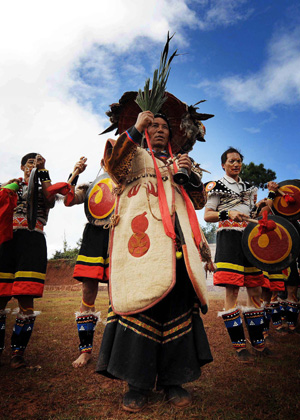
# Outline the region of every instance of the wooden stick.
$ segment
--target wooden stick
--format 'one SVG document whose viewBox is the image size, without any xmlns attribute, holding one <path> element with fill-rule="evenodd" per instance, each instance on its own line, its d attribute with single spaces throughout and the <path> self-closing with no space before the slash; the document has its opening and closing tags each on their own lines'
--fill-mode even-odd
<svg viewBox="0 0 300 420">
<path fill-rule="evenodd" d="M 276 191 L 283 196 L 284 196 L 288 195 L 292 197 L 294 194 L 295 193 L 286 193 L 282 191 L 279 189 Z"/>
<path fill-rule="evenodd" d="M 199 164 L 194 162 L 195 167 L 196 167 L 200 170 L 207 173 L 211 174 L 211 172 L 209 172 L 209 171 L 202 168 L 201 168 Z"/>
<path fill-rule="evenodd" d="M 161 168 L 166 167 L 167 167 L 171 165 L 174 161 L 179 160 L 177 159 L 181 157 L 181 155 L 180 153 L 173 158 L 174 159 L 170 158 L 168 159 L 167 163 Z M 194 161 L 195 160 L 190 157 L 189 157 L 192 162 L 192 164 L 200 170 L 202 171 L 210 174 L 211 172 L 200 167 L 200 165 Z"/>
<path fill-rule="evenodd" d="M 201 171 L 211 174 L 211 172 L 209 172 L 209 171 L 202 168 L 198 165 L 196 165 Z"/>
<path fill-rule="evenodd" d="M 245 218 L 244 221 L 250 222 L 258 224 L 260 222 L 257 220 L 249 218 Z"/>
</svg>

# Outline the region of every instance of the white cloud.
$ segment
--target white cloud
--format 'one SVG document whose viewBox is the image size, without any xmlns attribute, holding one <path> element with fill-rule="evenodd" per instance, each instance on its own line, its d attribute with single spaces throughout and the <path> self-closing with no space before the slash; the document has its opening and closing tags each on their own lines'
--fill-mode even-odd
<svg viewBox="0 0 300 420">
<path fill-rule="evenodd" d="M 260 129 L 256 127 L 250 127 L 246 128 L 245 126 L 244 130 L 249 132 L 253 134 L 256 134 L 261 132 L 261 129 Z"/>
<path fill-rule="evenodd" d="M 291 105 L 299 103 L 300 97 L 300 30 L 298 26 L 297 28 L 289 31 L 280 31 L 274 36 L 269 45 L 267 53 L 267 59 L 263 67 L 255 73 L 246 76 L 240 75 L 235 75 L 221 79 L 216 82 L 206 80 L 197 87 L 203 87 L 221 95 L 226 103 L 238 110 L 244 110 L 251 109 L 255 111 L 266 111 L 279 104 L 284 105 Z"/>
<path fill-rule="evenodd" d="M 92 181 L 97 175 L 106 137 L 97 135 L 110 124 L 104 113 L 110 103 L 118 99 L 117 92 L 131 89 L 130 83 L 145 71 L 142 63 L 133 70 L 129 55 L 152 49 L 155 42 L 155 51 L 165 42 L 167 31 L 176 32 L 174 44 L 185 45 L 183 26 L 196 24 L 195 14 L 186 4 L 185 0 L 115 0 L 111 2 L 91 0 L 84 3 L 80 0 L 69 0 L 45 2 L 37 0 L 1 2 L 0 51 L 0 132 L 1 162 L 0 179 L 3 183 L 12 177 L 20 176 L 20 158 L 29 151 L 38 151 L 45 156 L 53 182 L 66 180 L 78 158 L 85 154 L 88 158 L 88 167 L 80 181 Z M 83 207 L 67 209 L 59 202 L 52 211 L 46 229 L 50 255 L 63 244 L 64 230 L 68 242 L 74 244 L 81 236 L 85 219 Z M 121 85 L 120 72 L 127 73 L 129 85 Z M 125 53 L 128 57 L 128 63 L 118 61 Z M 95 103 L 99 105 L 99 112 L 95 113 Z"/>
<path fill-rule="evenodd" d="M 220 26 L 226 27 L 248 19 L 253 12 L 253 8 L 244 6 L 248 3 L 251 5 L 248 0 L 196 0 L 195 2 L 202 6 L 202 12 L 200 15 L 201 17 L 198 22 L 198 27 L 202 30 L 210 30 Z"/>
</svg>

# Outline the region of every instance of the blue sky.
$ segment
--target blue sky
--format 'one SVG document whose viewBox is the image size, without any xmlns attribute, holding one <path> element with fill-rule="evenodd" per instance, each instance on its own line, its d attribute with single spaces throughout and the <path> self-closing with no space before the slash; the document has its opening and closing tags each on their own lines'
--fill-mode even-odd
<svg viewBox="0 0 300 420">
<path fill-rule="evenodd" d="M 110 2 L 91 0 L 84 3 L 78 0 L 50 1 L 47 10 L 38 0 L 29 0 L 26 4 L 21 1 L 12 4 L 0 5 L 2 17 L 0 51 L 0 133 L 1 161 L 0 178 L 3 182 L 19 174 L 19 158 L 28 151 L 37 150 L 45 156 L 53 182 L 64 181 L 81 155 L 88 156 L 88 168 L 80 178 L 82 182 L 92 181 L 97 175 L 105 141 L 108 136 L 97 136 L 110 123 L 105 114 L 109 104 L 117 101 L 124 91 L 141 89 L 147 77 L 151 77 L 158 63 L 168 30 L 175 35 L 171 43 L 171 52 L 177 48 L 180 55 L 173 62 L 167 90 L 189 105 L 203 99 L 208 100 L 200 106 L 200 112 L 216 114 L 214 118 L 206 121 L 206 143 L 197 143 L 191 153 L 192 157 L 211 173 L 203 176 L 204 182 L 223 176 L 219 157 L 228 146 L 238 147 L 245 156 L 245 162 L 262 163 L 277 173 L 277 181 L 300 178 L 299 154 L 300 68 L 300 5 L 298 1 L 198 0 L 117 0 Z M 80 238 L 85 222 L 83 206 L 66 210 L 60 202 L 51 213 L 47 230 L 49 255 L 62 248 L 63 236 L 71 246 Z M 203 212 L 199 212 L 199 221 L 203 222 Z"/>
</svg>

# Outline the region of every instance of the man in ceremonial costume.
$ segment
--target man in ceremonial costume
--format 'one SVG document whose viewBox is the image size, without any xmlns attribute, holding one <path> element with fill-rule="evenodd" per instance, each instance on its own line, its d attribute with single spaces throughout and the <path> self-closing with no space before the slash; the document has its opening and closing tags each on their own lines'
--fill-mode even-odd
<svg viewBox="0 0 300 420">
<path fill-rule="evenodd" d="M 43 230 L 47 222 L 49 210 L 54 206 L 55 196 L 50 197 L 47 190 L 51 183 L 48 170 L 45 169 L 45 159 L 37 153 L 29 153 L 21 159 L 21 169 L 24 173 L 24 177 L 10 180 L 7 184 L 15 183 L 19 184 L 17 203 L 13 213 L 13 238 L 4 242 L 0 246 L 0 356 L 4 347 L 5 331 L 6 305 L 13 296 L 18 300 L 19 308 L 11 339 L 12 354 L 11 359 L 11 368 L 18 368 L 26 366 L 24 358 L 24 352 L 29 341 L 37 314 L 34 310 L 34 298 L 42 297 L 47 263 L 47 253 L 46 242 Z M 39 182 L 37 204 L 37 221 L 33 230 L 29 230 L 27 218 L 27 201 L 29 177 L 33 168 L 37 168 Z"/>
<path fill-rule="evenodd" d="M 247 219 L 255 217 L 270 205 L 277 189 L 277 184 L 273 182 L 268 183 L 269 195 L 262 210 L 259 203 L 256 207 L 257 188 L 244 181 L 239 177 L 244 156 L 236 149 L 231 147 L 221 155 L 221 163 L 225 174 L 223 178 L 215 182 L 206 183 L 206 190 L 208 194 L 204 218 L 208 223 L 219 222 L 216 248 L 215 263 L 217 267 L 214 276 L 214 285 L 226 287 L 225 310 L 219 314 L 223 319 L 239 361 L 245 363 L 253 362 L 253 356 L 246 348 L 246 341 L 239 307 L 237 307 L 239 288 L 243 286 L 247 287 L 247 307 L 242 310 L 249 334 L 252 347 L 257 355 L 270 355 L 270 351 L 265 345 L 263 333 L 264 325 L 264 310 L 261 306 L 261 297 L 262 291 L 261 287 L 264 283 L 264 277 L 261 271 L 249 263 L 243 253 L 241 241 L 243 231 L 248 224 Z"/>
<path fill-rule="evenodd" d="M 195 211 L 204 206 L 206 198 L 200 175 L 192 169 L 192 162 L 186 153 L 180 156 L 175 164 L 175 158 L 170 161 L 172 136 L 168 119 L 165 115 L 144 111 L 138 115 L 135 125 L 120 135 L 114 147 L 107 143 L 105 154 L 105 167 L 116 184 L 117 203 L 111 225 L 109 293 L 111 302 L 96 371 L 111 378 L 118 378 L 127 382 L 129 389 L 123 397 L 123 409 L 130 411 L 140 411 L 147 402 L 148 393 L 150 389 L 164 390 L 167 399 L 176 406 L 183 407 L 190 404 L 191 396 L 181 385 L 195 380 L 201 375 L 201 366 L 213 361 L 200 313 L 206 313 L 208 304 L 205 280 L 200 251 L 207 256 L 208 251 L 202 237 Z M 189 175 L 189 182 L 183 187 L 175 184 L 173 177 L 178 168 L 186 169 Z M 142 147 L 144 131 L 148 142 L 146 148 Z"/>
<path fill-rule="evenodd" d="M 98 219 L 98 224 L 87 223 L 84 229 L 81 246 L 75 267 L 73 277 L 82 283 L 82 300 L 79 311 L 75 314 L 79 339 L 79 349 L 80 355 L 72 364 L 74 368 L 79 368 L 87 365 L 92 356 L 93 341 L 95 328 L 100 316 L 100 312 L 96 312 L 95 307 L 95 302 L 98 292 L 98 288 L 99 282 L 107 283 L 108 279 L 108 265 L 109 261 L 108 252 L 109 230 L 105 228 L 106 221 L 101 225 Z M 72 183 L 72 189 L 76 191 L 72 200 L 68 201 L 66 196 L 64 202 L 67 207 L 75 205 L 83 204 L 87 197 L 87 191 L 92 183 L 82 184 L 75 188 L 79 176 L 77 176 Z M 86 158 L 82 157 L 74 168 L 74 172 L 80 174 L 86 169 Z M 102 200 L 100 199 L 100 207 Z M 99 194 L 102 193 L 102 189 Z"/>
</svg>

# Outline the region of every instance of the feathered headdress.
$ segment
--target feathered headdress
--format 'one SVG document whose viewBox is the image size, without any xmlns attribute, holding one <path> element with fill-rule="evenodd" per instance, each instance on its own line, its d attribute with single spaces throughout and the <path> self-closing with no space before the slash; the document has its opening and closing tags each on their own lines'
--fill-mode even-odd
<svg viewBox="0 0 300 420">
<path fill-rule="evenodd" d="M 202 121 L 212 118 L 215 115 L 199 113 L 197 105 L 205 101 L 203 100 L 198 102 L 194 105 L 189 106 L 165 90 L 171 67 L 170 66 L 172 61 L 177 54 L 177 49 L 168 60 L 169 48 L 169 44 L 173 36 L 170 37 L 168 32 L 167 41 L 161 56 L 159 69 L 154 70 L 152 86 L 150 91 L 150 79 L 148 78 L 145 83 L 144 90 L 124 92 L 118 103 L 114 103 L 110 105 L 110 111 L 105 113 L 110 119 L 111 125 L 100 134 L 103 134 L 116 130 L 115 135 L 120 134 L 135 124 L 138 114 L 142 111 L 149 110 L 155 114 L 159 112 L 167 116 L 172 132 L 171 146 L 173 153 L 188 152 L 192 149 L 196 141 L 205 141 L 204 137 L 206 131 Z"/>
</svg>

